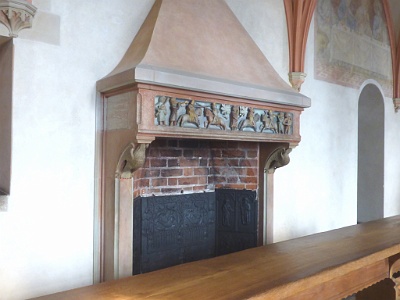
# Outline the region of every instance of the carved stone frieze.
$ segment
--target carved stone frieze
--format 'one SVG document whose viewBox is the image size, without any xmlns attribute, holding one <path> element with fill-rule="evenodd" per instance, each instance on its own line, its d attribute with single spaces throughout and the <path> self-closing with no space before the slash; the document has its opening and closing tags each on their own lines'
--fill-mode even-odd
<svg viewBox="0 0 400 300">
<path fill-rule="evenodd" d="M 265 170 L 270 174 L 274 173 L 277 168 L 285 166 L 290 162 L 290 158 L 289 155 L 292 150 L 292 148 L 285 148 L 281 147 L 274 151 L 268 158 L 265 165 Z"/>
<path fill-rule="evenodd" d="M 191 128 L 197 128 L 232 131 L 245 131 L 272 134 L 289 135 L 293 134 L 293 114 L 289 112 L 279 111 L 267 109 L 261 109 L 248 106 L 233 105 L 214 102 L 200 101 L 189 99 L 180 99 L 175 97 L 163 96 L 156 96 L 155 101 L 154 124 L 157 126 L 165 126 Z"/>
<path fill-rule="evenodd" d="M 36 11 L 36 7 L 24 0 L 0 0 L 0 23 L 4 24 L 8 28 L 10 37 L 17 37 L 20 30 L 31 27 Z"/>
<path fill-rule="evenodd" d="M 132 178 L 133 172 L 142 167 L 145 161 L 146 154 L 145 154 L 148 144 L 140 144 L 130 143 L 121 154 L 117 167 L 115 176 L 117 178 L 128 179 Z"/>
</svg>

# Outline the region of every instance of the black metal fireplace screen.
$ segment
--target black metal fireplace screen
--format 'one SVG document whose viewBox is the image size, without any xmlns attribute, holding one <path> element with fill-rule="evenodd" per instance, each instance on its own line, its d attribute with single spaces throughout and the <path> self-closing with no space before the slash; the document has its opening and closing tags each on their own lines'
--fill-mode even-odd
<svg viewBox="0 0 400 300">
<path fill-rule="evenodd" d="M 230 253 L 257 246 L 257 226 L 258 204 L 255 191 L 243 190 L 220 189 L 215 192 L 145 197 L 138 197 L 134 200 L 133 257 L 133 274 L 144 273 L 184 263 Z"/>
</svg>

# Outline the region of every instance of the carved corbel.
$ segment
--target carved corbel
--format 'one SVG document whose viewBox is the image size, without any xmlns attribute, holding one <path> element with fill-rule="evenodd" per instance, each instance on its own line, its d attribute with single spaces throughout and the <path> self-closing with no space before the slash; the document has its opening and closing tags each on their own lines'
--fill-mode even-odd
<svg viewBox="0 0 400 300">
<path fill-rule="evenodd" d="M 273 174 L 277 168 L 285 166 L 290 162 L 290 158 L 289 155 L 292 150 L 292 148 L 285 148 L 281 147 L 276 150 L 270 155 L 266 161 L 265 168 L 265 169 L 269 174 Z"/>
<path fill-rule="evenodd" d="M 20 30 L 32 27 L 33 18 L 34 18 L 37 8 L 25 0 L 0 0 L 0 23 L 4 24 L 8 28 L 10 37 L 17 37 Z"/>
<path fill-rule="evenodd" d="M 144 164 L 146 156 L 146 150 L 149 144 L 140 144 L 130 143 L 124 150 L 121 155 L 119 160 L 115 174 L 116 178 L 123 179 L 128 179 L 132 178 L 133 172 L 142 167 Z"/>
<path fill-rule="evenodd" d="M 400 98 L 394 98 L 393 101 L 396 114 L 400 109 Z"/>
</svg>

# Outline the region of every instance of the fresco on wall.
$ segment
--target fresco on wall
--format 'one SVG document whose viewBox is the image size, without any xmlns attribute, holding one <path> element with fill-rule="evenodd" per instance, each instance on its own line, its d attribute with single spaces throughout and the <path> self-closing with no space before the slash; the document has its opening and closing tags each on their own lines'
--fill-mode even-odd
<svg viewBox="0 0 400 300">
<path fill-rule="evenodd" d="M 392 73 L 389 40 L 384 12 L 381 0 L 326 0 L 318 2 L 315 14 L 315 78 L 333 83 L 358 89 L 366 79 L 375 79 L 380 83 L 386 96 L 392 97 Z"/>
</svg>

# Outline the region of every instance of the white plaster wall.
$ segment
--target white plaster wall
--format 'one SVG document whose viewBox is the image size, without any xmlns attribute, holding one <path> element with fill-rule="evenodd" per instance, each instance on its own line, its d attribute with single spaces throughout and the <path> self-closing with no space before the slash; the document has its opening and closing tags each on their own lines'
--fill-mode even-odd
<svg viewBox="0 0 400 300">
<path fill-rule="evenodd" d="M 274 226 L 274 240 L 279 241 L 350 225 L 356 223 L 357 193 L 357 123 L 358 91 L 320 81 L 314 80 L 314 24 L 312 23 L 309 32 L 305 65 L 305 71 L 308 75 L 301 92 L 312 99 L 312 106 L 304 111 L 301 117 L 301 127 L 302 143 L 291 153 L 291 161 L 289 165 L 275 171 Z M 283 1 L 251 1 L 249 5 L 239 0 L 228 0 L 232 9 L 282 78 L 288 82 L 288 46 L 287 31 Z"/>
<path fill-rule="evenodd" d="M 308 38 L 305 65 L 305 71 L 308 75 L 301 92 L 312 99 L 312 106 L 304 111 L 301 117 L 301 127 L 302 143 L 291 153 L 291 163 L 287 166 L 277 170 L 275 174 L 274 229 L 274 240 L 279 241 L 355 224 L 357 220 L 357 162 L 358 114 L 358 100 L 362 87 L 356 89 L 343 87 L 314 79 L 314 25 L 312 21 Z M 239 0 L 229 0 L 227 2 L 281 77 L 287 81 L 288 65 L 288 45 L 283 1 L 251 1 L 249 4 Z M 400 186 L 398 182 L 400 163 L 397 153 L 400 141 L 399 136 L 400 123 L 399 115 L 394 113 L 392 100 L 385 97 L 385 216 L 400 214 Z"/>
<path fill-rule="evenodd" d="M 153 4 L 154 0 L 114 0 L 111 7 L 109 1 L 103 0 L 80 1 L 33 0 L 33 4 L 41 10 L 41 20 L 36 20 L 43 30 L 25 30 L 15 42 L 15 63 L 13 128 L 12 190 L 7 212 L 0 213 L 0 299 L 22 299 L 91 284 L 93 277 L 93 212 L 94 206 L 95 82 L 114 68 L 124 53 Z M 302 143 L 291 153 L 291 163 L 275 172 L 274 234 L 277 241 L 354 224 L 356 220 L 357 184 L 357 112 L 359 91 L 315 80 L 313 73 L 313 23 L 308 41 L 305 71 L 308 75 L 301 91 L 312 99 L 312 107 L 305 110 L 301 117 Z M 288 65 L 288 49 L 283 1 L 269 0 L 227 0 L 230 6 L 282 78 L 287 81 Z M 398 182 L 400 163 L 398 156 L 400 124 L 399 115 L 394 113 L 390 98 L 385 100 L 386 120 L 385 147 L 385 216 L 400 213 L 400 188 Z"/>
<path fill-rule="evenodd" d="M 388 217 L 400 214 L 400 161 L 399 151 L 400 147 L 400 112 L 395 113 L 393 107 L 393 101 L 389 98 L 385 98 L 385 152 L 384 191 L 384 217 Z"/>
<path fill-rule="evenodd" d="M 34 0 L 33 4 L 39 9 L 42 32 L 35 30 L 22 32 L 19 38 L 15 39 L 15 51 L 12 170 L 11 195 L 8 200 L 8 212 L 0 212 L 0 299 L 23 299 L 91 284 L 93 280 L 93 234 L 95 117 L 96 81 L 112 70 L 122 57 L 151 7 L 153 1 L 131 0 L 114 0 L 111 7 L 109 1 L 90 1 L 72 0 L 66 1 L 44 0 Z"/>
<path fill-rule="evenodd" d="M 307 44 L 305 64 L 305 71 L 308 75 L 301 91 L 312 99 L 312 106 L 305 110 L 301 117 L 301 132 L 302 140 L 299 146 L 292 151 L 290 164 L 286 167 L 276 171 L 276 178 L 274 222 L 275 241 L 283 240 L 342 227 L 356 223 L 357 203 L 357 173 L 358 99 L 359 92 L 355 89 L 347 88 L 314 79 L 314 19 L 311 24 Z"/>
<path fill-rule="evenodd" d="M 253 0 L 249 1 L 241 0 L 225 0 L 238 19 L 258 46 L 281 77 L 289 84 L 288 77 L 288 60 L 289 56 L 287 30 L 285 11 L 283 1 L 265 0 Z"/>
</svg>

